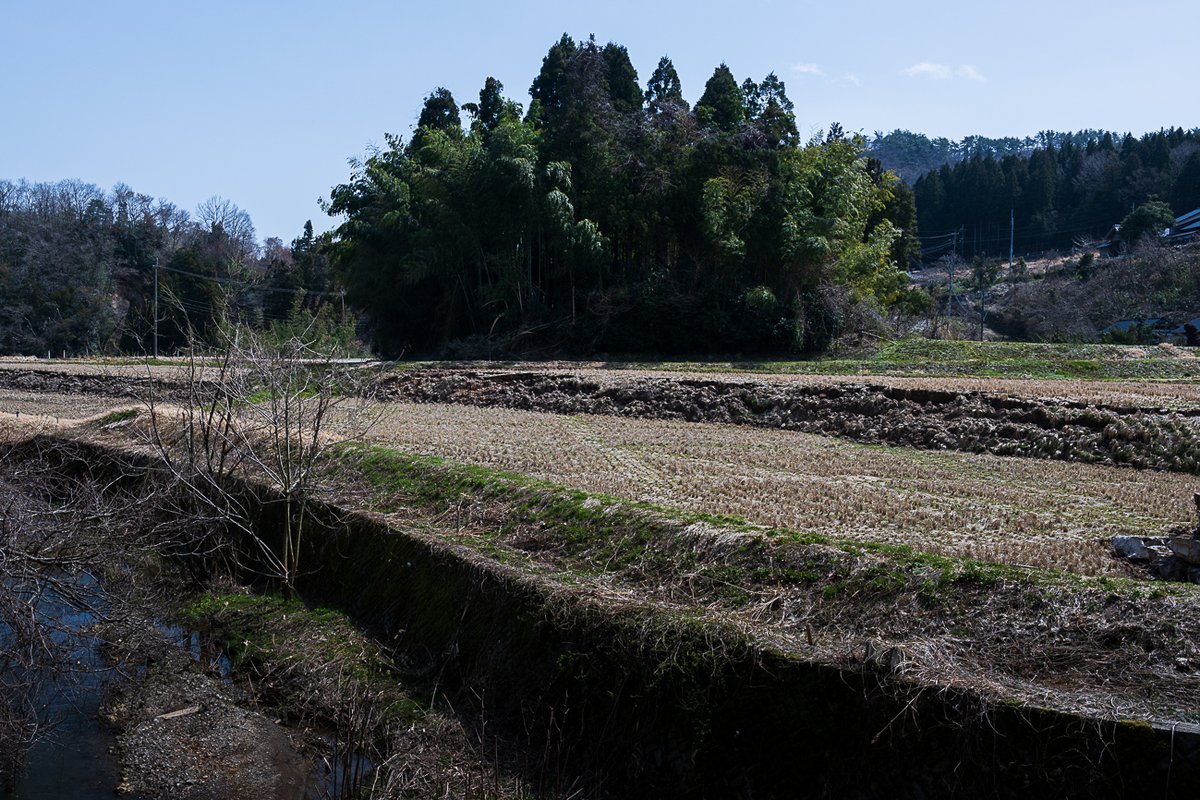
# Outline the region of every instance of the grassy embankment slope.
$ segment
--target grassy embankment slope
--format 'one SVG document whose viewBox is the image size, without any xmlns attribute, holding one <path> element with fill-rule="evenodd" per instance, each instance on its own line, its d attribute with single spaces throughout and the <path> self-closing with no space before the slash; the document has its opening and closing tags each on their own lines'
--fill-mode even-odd
<svg viewBox="0 0 1200 800">
<path fill-rule="evenodd" d="M 1200 380 L 1200 358 L 1186 348 L 1147 346 L 934 340 L 913 338 L 884 343 L 860 353 L 806 360 L 679 362 L 613 362 L 610 366 L 692 372 L 744 372 L 787 375 L 863 375 L 904 377 L 1019 378 L 1121 381 L 1162 380 Z"/>
</svg>

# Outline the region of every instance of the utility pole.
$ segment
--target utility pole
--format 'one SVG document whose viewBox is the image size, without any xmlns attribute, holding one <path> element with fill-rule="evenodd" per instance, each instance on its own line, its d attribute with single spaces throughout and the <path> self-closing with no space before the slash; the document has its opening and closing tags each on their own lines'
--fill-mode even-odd
<svg viewBox="0 0 1200 800">
<path fill-rule="evenodd" d="M 1009 273 L 1011 275 L 1013 270 L 1014 262 L 1015 219 L 1015 209 L 1010 209 L 1010 250 Z"/>
<path fill-rule="evenodd" d="M 153 352 L 155 360 L 158 360 L 159 350 L 159 340 L 158 335 L 159 313 L 158 307 L 159 295 L 159 257 L 156 256 L 154 272 L 153 332 Z"/>
<path fill-rule="evenodd" d="M 952 250 L 950 255 L 947 259 L 947 300 L 946 307 L 947 327 L 949 327 L 949 320 L 953 316 L 955 303 L 954 280 L 958 257 L 959 240 L 961 236 L 965 249 L 965 228 L 961 225 L 959 230 L 955 231 Z"/>
</svg>

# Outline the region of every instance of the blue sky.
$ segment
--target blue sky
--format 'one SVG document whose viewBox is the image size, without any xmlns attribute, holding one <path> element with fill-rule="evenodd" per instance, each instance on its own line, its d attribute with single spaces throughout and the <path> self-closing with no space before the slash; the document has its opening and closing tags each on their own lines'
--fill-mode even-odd
<svg viewBox="0 0 1200 800">
<path fill-rule="evenodd" d="M 1199 77 L 1200 3 L 1053 0 L 1005 2 L 773 2 L 592 2 L 513 0 L 506 2 L 236 2 L 73 2 L 0 0 L 0 178 L 41 181 L 75 177 L 108 188 L 119 181 L 190 210 L 209 196 L 222 195 L 251 213 L 260 237 L 294 238 L 309 217 L 320 231 L 332 225 L 316 201 L 349 175 L 347 161 L 390 132 L 408 135 L 428 91 L 444 84 L 461 104 L 473 100 L 487 75 L 495 75 L 522 104 L 547 48 L 563 33 L 626 44 L 643 83 L 663 53 L 675 60 L 688 99 L 695 101 L 716 64 L 726 61 L 739 80 L 775 72 L 786 81 L 804 135 L 837 122 L 864 133 L 901 128 L 947 137 L 1025 135 L 1048 129 L 1105 128 L 1140 133 L 1166 126 L 1200 127 L 1194 88 Z"/>
</svg>

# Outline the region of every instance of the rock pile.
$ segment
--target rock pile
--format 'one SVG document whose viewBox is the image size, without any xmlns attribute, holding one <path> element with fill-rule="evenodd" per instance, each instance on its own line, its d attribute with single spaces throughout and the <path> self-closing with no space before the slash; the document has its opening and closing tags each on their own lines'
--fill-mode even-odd
<svg viewBox="0 0 1200 800">
<path fill-rule="evenodd" d="M 1188 582 L 1200 584 L 1200 526 L 1190 532 L 1177 535 L 1157 537 L 1115 536 L 1111 542 L 1115 554 L 1131 562 L 1145 566 L 1153 576 L 1162 580 Z M 1196 492 L 1193 498 L 1200 517 L 1200 492 Z"/>
</svg>

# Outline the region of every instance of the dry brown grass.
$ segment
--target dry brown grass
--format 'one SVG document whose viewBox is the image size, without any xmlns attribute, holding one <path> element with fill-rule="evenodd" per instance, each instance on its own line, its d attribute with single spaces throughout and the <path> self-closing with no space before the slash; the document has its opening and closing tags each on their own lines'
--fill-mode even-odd
<svg viewBox="0 0 1200 800">
<path fill-rule="evenodd" d="M 757 523 L 852 538 L 911 545 L 928 551 L 1010 563 L 1066 568 L 1087 574 L 1112 574 L 1124 569 L 1108 555 L 1107 539 L 1116 534 L 1156 535 L 1194 522 L 1191 495 L 1200 489 L 1200 477 L 1047 461 L 861 445 L 841 440 L 777 430 L 605 417 L 570 417 L 490 408 L 383 405 L 371 438 L 405 450 L 519 472 L 589 490 L 700 512 L 737 514 Z M 1195 402 L 1195 388 L 1186 384 L 974 379 L 872 377 L 870 381 L 912 387 L 990 391 L 1111 402 Z M 0 390 L 0 434 L 16 435 L 56 427 L 131 405 L 129 399 Z M 594 369 L 559 369 L 604 384 L 625 382 L 641 372 Z M 814 384 L 862 380 L 853 376 L 773 376 L 772 381 Z"/>
<path fill-rule="evenodd" d="M 15 417 L 19 413 L 23 421 L 28 417 L 48 418 L 54 420 L 80 420 L 90 418 L 118 408 L 128 407 L 137 404 L 128 398 L 82 395 L 54 394 L 0 389 L 0 414 Z"/>
<path fill-rule="evenodd" d="M 1087 575 L 1123 574 L 1124 566 L 1112 558 L 1106 541 L 1116 534 L 1156 535 L 1193 522 L 1192 492 L 1200 491 L 1200 477 L 1051 461 L 872 446 L 780 430 L 606 417 L 569 417 L 511 410 L 435 405 L 389 405 L 368 438 L 408 451 L 523 473 L 588 490 L 704 513 L 741 515 L 755 523 L 856 539 L 910 545 L 925 551 L 1024 565 L 1065 568 Z"/>
<path fill-rule="evenodd" d="M 647 377 L 683 380 L 758 381 L 790 385 L 817 386 L 836 384 L 861 383 L 901 388 L 959 392 L 980 392 L 1038 398 L 1066 398 L 1089 403 L 1126 406 L 1200 409 L 1200 385 L 1194 381 L 1142 380 L 1097 380 L 947 377 L 943 376 L 916 377 L 889 375 L 827 375 L 742 371 L 712 371 L 694 372 L 670 370 L 604 368 L 597 363 L 531 362 L 512 365 L 517 369 L 543 372 L 552 375 L 570 375 L 606 386 L 630 383 L 631 379 Z M 149 375 L 164 380 L 179 379 L 181 365 L 161 363 L 152 365 L 114 361 L 106 362 L 0 359 L 0 370 L 47 372 L 81 376 L 107 376 L 115 378 L 144 378 Z"/>
</svg>

